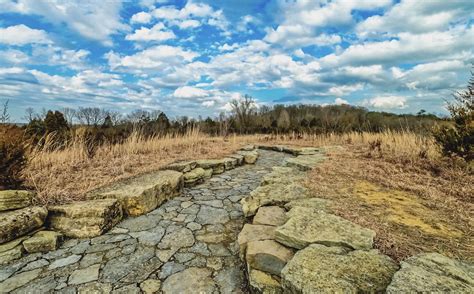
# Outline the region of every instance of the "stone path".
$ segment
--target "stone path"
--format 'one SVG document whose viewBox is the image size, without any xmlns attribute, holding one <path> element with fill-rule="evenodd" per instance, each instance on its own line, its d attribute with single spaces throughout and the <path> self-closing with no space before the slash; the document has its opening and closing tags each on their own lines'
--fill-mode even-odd
<svg viewBox="0 0 474 294">
<path fill-rule="evenodd" d="M 255 165 L 245 165 L 216 176 L 200 185 L 185 189 L 181 196 L 169 201 L 157 209 L 143 216 L 126 219 L 105 235 L 91 239 L 74 239 L 66 241 L 58 250 L 43 254 L 31 254 L 10 264 L 0 267 L 0 293 L 110 293 L 151 293 L 155 292 L 174 293 L 247 293 L 243 264 L 239 258 L 239 246 L 236 239 L 244 223 L 242 209 L 239 201 L 258 186 L 263 176 L 269 172 L 273 166 L 283 165 L 284 159 L 290 156 L 284 153 L 259 150 L 260 156 Z"/>
</svg>

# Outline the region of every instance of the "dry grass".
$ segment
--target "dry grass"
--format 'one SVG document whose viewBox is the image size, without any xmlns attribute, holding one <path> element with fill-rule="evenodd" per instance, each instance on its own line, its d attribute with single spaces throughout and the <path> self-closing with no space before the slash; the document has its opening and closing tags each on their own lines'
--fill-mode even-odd
<svg viewBox="0 0 474 294">
<path fill-rule="evenodd" d="M 41 148 L 36 148 L 29 153 L 27 166 L 23 173 L 27 185 L 33 187 L 37 192 L 37 203 L 44 204 L 67 202 L 82 199 L 87 191 L 127 177 L 159 169 L 168 164 L 178 160 L 216 158 L 222 157 L 235 151 L 243 144 L 242 140 L 235 137 L 230 137 L 226 139 L 210 137 L 195 129 L 182 136 L 172 136 L 145 138 L 135 131 L 123 144 L 105 144 L 96 150 L 93 157 L 89 157 L 84 139 L 78 135 L 65 149 L 50 151 L 52 147 L 47 144 Z"/>
<path fill-rule="evenodd" d="M 310 174 L 307 184 L 315 196 L 333 200 L 332 210 L 336 214 L 376 231 L 376 247 L 398 261 L 420 252 L 438 252 L 450 256 L 469 260 L 473 260 L 473 189 L 470 183 L 474 182 L 474 176 L 462 168 L 442 160 L 436 146 L 428 139 L 419 137 L 413 134 L 387 134 L 366 134 L 358 135 L 352 134 L 342 150 L 333 149 L 329 154 L 329 159 Z"/>
</svg>

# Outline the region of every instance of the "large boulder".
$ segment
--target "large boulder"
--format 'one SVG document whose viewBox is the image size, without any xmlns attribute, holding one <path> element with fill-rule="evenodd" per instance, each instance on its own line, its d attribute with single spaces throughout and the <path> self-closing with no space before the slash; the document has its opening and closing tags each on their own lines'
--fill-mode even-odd
<svg viewBox="0 0 474 294">
<path fill-rule="evenodd" d="M 322 211 L 300 208 L 299 209 L 304 209 L 304 213 L 298 212 L 298 207 L 293 209 L 288 213 L 289 219 L 284 225 L 277 228 L 275 232 L 275 237 L 277 241 L 289 247 L 301 249 L 313 243 L 323 244 L 329 246 L 342 246 L 354 249 L 360 249 L 367 250 L 372 248 L 375 232 L 371 230 L 367 229 L 335 215 L 329 214 Z"/>
<path fill-rule="evenodd" d="M 314 155 L 302 155 L 295 157 L 286 159 L 286 165 L 290 167 L 294 167 L 297 168 L 302 171 L 307 171 L 311 170 L 317 165 L 325 159 L 325 156 L 322 154 L 316 154 Z"/>
<path fill-rule="evenodd" d="M 268 240 L 272 240 L 276 237 L 274 235 L 275 227 L 271 226 L 259 225 L 245 224 L 238 236 L 238 242 L 240 250 L 240 256 L 244 258 L 246 251 L 248 243 L 254 241 Z"/>
<path fill-rule="evenodd" d="M 287 263 L 292 258 L 294 254 L 292 250 L 272 240 L 265 240 L 261 241 L 255 241 L 247 243 L 246 257 L 246 261 L 249 266 L 255 269 L 279 276 L 283 268 Z"/>
<path fill-rule="evenodd" d="M 60 232 L 69 237 L 76 238 L 82 238 L 98 236 L 109 230 L 119 222 L 122 218 L 122 209 L 120 203 L 115 199 L 98 199 L 96 200 L 82 201 L 69 204 L 53 206 L 49 207 L 48 226 Z"/>
<path fill-rule="evenodd" d="M 31 237 L 23 242 L 23 246 L 28 253 L 47 252 L 52 251 L 57 249 L 62 239 L 62 234 L 57 232 L 51 231 L 40 231 L 36 233 Z"/>
<path fill-rule="evenodd" d="M 296 199 L 308 198 L 309 196 L 307 189 L 298 183 L 276 183 L 260 186 L 256 189 L 250 193 L 250 195 L 246 197 L 241 200 L 242 208 L 244 215 L 248 217 L 254 215 L 260 207 L 264 206 L 277 205 L 281 205 Z"/>
<path fill-rule="evenodd" d="M 206 171 L 202 168 L 196 168 L 184 173 L 183 178 L 184 176 L 184 183 L 186 186 L 190 186 L 194 185 L 203 181 L 206 175 Z"/>
<path fill-rule="evenodd" d="M 42 207 L 30 207 L 22 209 L 4 212 L 0 212 L 0 244 L 13 240 L 41 227 L 44 223 L 48 212 L 46 208 Z"/>
<path fill-rule="evenodd" d="M 357 250 L 353 251 L 342 247 L 327 247 L 323 245 L 314 244 L 296 253 L 294 257 L 289 261 L 282 271 L 282 285 L 285 291 L 292 293 L 381 293 L 386 289 L 398 267 L 395 262 L 388 257 L 381 254 L 376 250 L 365 251 Z"/>
<path fill-rule="evenodd" d="M 254 151 L 240 151 L 237 153 L 244 156 L 244 163 L 247 164 L 254 164 L 257 160 L 259 156 L 259 154 L 257 150 L 252 150 Z"/>
<path fill-rule="evenodd" d="M 260 207 L 255 215 L 253 220 L 253 224 L 255 224 L 277 226 L 283 225 L 286 221 L 287 219 L 286 215 L 286 211 L 282 208 L 278 206 L 266 206 L 264 207 Z"/>
<path fill-rule="evenodd" d="M 280 282 L 269 274 L 255 269 L 249 269 L 249 283 L 251 288 L 255 290 L 255 293 L 276 294 L 283 293 L 281 287 Z"/>
<path fill-rule="evenodd" d="M 224 172 L 225 170 L 225 163 L 224 159 L 208 159 L 204 160 L 198 160 L 197 163 L 197 167 L 200 167 L 204 169 L 212 169 L 214 175 L 215 174 L 219 174 Z"/>
<path fill-rule="evenodd" d="M 131 216 L 136 216 L 145 214 L 153 210 L 165 201 L 175 197 L 181 192 L 184 182 L 182 173 L 177 171 L 169 170 L 163 170 L 150 173 L 124 180 L 120 182 L 89 192 L 88 199 L 117 199 L 122 206 L 125 214 Z"/>
<path fill-rule="evenodd" d="M 391 283 L 387 289 L 387 293 L 474 293 L 474 265 L 455 260 L 436 253 L 424 253 L 409 258 L 401 263 L 401 268 L 394 276 Z"/>
<path fill-rule="evenodd" d="M 19 190 L 7 190 L 3 191 L 0 191 L 0 211 L 4 211 L 18 209 L 26 207 L 31 205 L 32 199 L 34 197 L 34 193 L 29 191 Z"/>
</svg>

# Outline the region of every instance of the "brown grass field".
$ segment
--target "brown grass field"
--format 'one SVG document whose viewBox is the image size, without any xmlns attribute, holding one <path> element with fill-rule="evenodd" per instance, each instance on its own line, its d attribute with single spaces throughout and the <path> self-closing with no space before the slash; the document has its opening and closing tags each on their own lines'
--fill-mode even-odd
<svg viewBox="0 0 474 294">
<path fill-rule="evenodd" d="M 92 158 L 87 155 L 84 141 L 77 136 L 66 149 L 47 152 L 49 146 L 31 151 L 28 156 L 28 164 L 23 173 L 27 185 L 37 190 L 37 204 L 61 203 L 82 199 L 87 191 L 117 180 L 158 169 L 174 161 L 187 159 L 218 158 L 234 152 L 247 143 L 265 144 L 282 144 L 304 146 L 342 146 L 329 149 L 327 160 L 308 175 L 307 185 L 315 196 L 333 200 L 332 209 L 334 213 L 376 231 L 376 247 L 398 261 L 422 251 L 433 251 L 473 261 L 473 188 L 474 176 L 463 167 L 441 158 L 438 148 L 430 138 L 406 132 L 358 133 L 319 135 L 293 135 L 271 136 L 259 135 L 220 137 L 211 137 L 194 129 L 183 136 L 173 136 L 145 138 L 135 133 L 122 144 L 111 145 L 107 144 L 99 147 Z"/>
</svg>

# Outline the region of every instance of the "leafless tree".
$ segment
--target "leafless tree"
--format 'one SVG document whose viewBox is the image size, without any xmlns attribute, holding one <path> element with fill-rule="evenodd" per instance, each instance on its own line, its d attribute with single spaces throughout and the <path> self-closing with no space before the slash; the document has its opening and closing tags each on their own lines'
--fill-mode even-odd
<svg viewBox="0 0 474 294">
<path fill-rule="evenodd" d="M 104 113 L 100 108 L 90 107 L 85 107 L 87 108 L 80 107 L 78 111 L 76 113 L 76 117 L 79 121 L 82 124 L 86 124 L 87 126 L 94 125 L 98 125 L 102 123 L 104 118 L 105 118 Z"/>
<path fill-rule="evenodd" d="M 244 98 L 239 100 L 235 99 L 230 102 L 231 107 L 233 112 L 237 119 L 240 127 L 240 131 L 246 131 L 250 125 L 250 120 L 251 116 L 256 109 L 256 105 L 254 100 L 250 95 L 245 95 Z"/>
<path fill-rule="evenodd" d="M 76 117 L 76 110 L 72 108 L 66 107 L 65 106 L 62 110 L 62 112 L 69 125 L 72 126 L 74 122 L 74 118 Z"/>
<path fill-rule="evenodd" d="M 228 136 L 228 131 L 230 126 L 229 119 L 224 112 L 221 112 L 219 115 L 219 131 L 221 136 L 226 137 Z"/>
<path fill-rule="evenodd" d="M 37 116 L 37 115 L 32 107 L 27 107 L 25 110 L 25 114 L 23 118 L 29 123 L 34 120 Z"/>
<path fill-rule="evenodd" d="M 4 124 L 9 122 L 10 118 L 10 115 L 8 111 L 9 105 L 9 100 L 7 99 L 3 104 L 2 108 L 2 112 L 0 114 L 0 123 Z"/>
<path fill-rule="evenodd" d="M 122 114 L 120 112 L 116 111 L 108 111 L 108 114 L 113 124 L 115 125 L 119 124 L 122 118 Z"/>
</svg>

